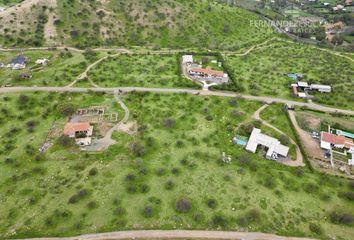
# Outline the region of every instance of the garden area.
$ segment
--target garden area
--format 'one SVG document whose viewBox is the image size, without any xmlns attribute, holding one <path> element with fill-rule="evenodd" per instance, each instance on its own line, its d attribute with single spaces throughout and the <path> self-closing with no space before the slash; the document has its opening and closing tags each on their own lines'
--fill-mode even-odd
<svg viewBox="0 0 354 240">
<path fill-rule="evenodd" d="M 237 146 L 232 144 L 231 140 L 240 124 L 248 120 L 262 104 L 237 98 L 205 97 L 181 94 L 162 95 L 149 93 L 132 93 L 121 97 L 130 111 L 130 120 L 138 125 L 138 131 L 132 135 L 117 131 L 113 136 L 118 143 L 102 153 L 80 152 L 77 147 L 57 136 L 53 146 L 43 155 L 38 150 L 54 121 L 61 128 L 67 120 L 68 112 L 63 106 L 74 103 L 78 107 L 97 105 L 115 106 L 112 95 L 100 94 L 67 94 L 27 93 L 23 94 L 4 94 L 0 96 L 0 132 L 0 188 L 1 194 L 0 219 L 1 238 L 13 238 L 47 236 L 70 236 L 79 234 L 132 229 L 197 229 L 266 232 L 290 236 L 308 236 L 325 239 L 331 237 L 349 240 L 354 233 L 354 208 L 353 204 L 354 182 L 345 179 L 310 171 L 306 168 L 291 168 L 249 153 Z M 231 163 L 222 161 L 222 152 L 231 156 Z M 247 133 L 251 127 L 241 129 Z"/>
<path fill-rule="evenodd" d="M 275 42 L 268 46 L 254 51 L 247 55 L 243 56 L 228 56 L 225 58 L 229 74 L 235 78 L 238 88 L 249 94 L 256 95 L 267 95 L 277 97 L 287 98 L 295 100 L 299 100 L 299 98 L 292 96 L 290 85 L 296 82 L 287 76 L 288 73 L 299 73 L 303 75 L 302 81 L 308 82 L 314 84 L 319 84 L 330 85 L 332 88 L 332 93 L 321 93 L 313 91 L 309 93 L 314 97 L 313 101 L 317 103 L 349 109 L 353 109 L 354 104 L 353 80 L 354 70 L 354 63 L 349 60 L 309 46 L 291 43 L 281 42 Z"/>
<path fill-rule="evenodd" d="M 191 81 L 183 77 L 181 72 L 179 55 L 120 55 L 116 57 L 111 57 L 105 60 L 90 71 L 88 75 L 91 80 L 101 87 L 122 87 L 126 86 L 133 87 L 155 87 L 178 88 L 178 87 L 185 88 L 198 88 L 198 85 Z"/>
<path fill-rule="evenodd" d="M 6 67 L 0 68 L 0 86 L 8 85 L 9 86 L 66 86 L 75 80 L 86 68 L 89 63 L 94 61 L 100 57 L 104 56 L 105 53 L 97 53 L 92 51 L 88 51 L 81 53 L 66 51 L 60 51 L 54 50 L 52 51 L 27 51 L 22 53 L 18 52 L 0 52 L 0 64 L 2 63 L 6 65 L 17 56 L 22 55 L 28 58 L 28 61 L 25 69 L 15 70 Z M 44 58 L 49 60 L 46 65 L 36 64 L 35 62 L 39 59 L 44 59 Z"/>
</svg>

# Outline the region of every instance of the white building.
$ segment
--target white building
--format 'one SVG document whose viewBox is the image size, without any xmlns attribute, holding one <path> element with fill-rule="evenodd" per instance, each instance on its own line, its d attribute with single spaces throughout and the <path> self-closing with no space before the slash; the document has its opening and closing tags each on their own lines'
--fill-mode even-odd
<svg viewBox="0 0 354 240">
<path fill-rule="evenodd" d="M 49 61 L 48 59 L 44 58 L 45 59 L 40 59 L 36 60 L 36 62 L 34 63 L 41 65 L 47 65 Z"/>
<path fill-rule="evenodd" d="M 311 87 L 310 85 L 311 90 L 316 90 L 320 92 L 325 92 L 330 93 L 331 91 L 331 86 L 326 85 L 312 84 L 311 83 Z"/>
<path fill-rule="evenodd" d="M 185 64 L 189 63 L 189 64 L 193 63 L 193 56 L 191 55 L 184 55 L 182 58 L 182 63 Z"/>
<path fill-rule="evenodd" d="M 261 133 L 261 130 L 257 128 L 254 128 L 252 132 L 248 142 L 246 146 L 246 150 L 255 153 L 257 149 L 258 145 L 260 145 L 264 146 L 268 148 L 266 155 L 267 158 L 273 158 L 274 154 L 278 155 L 278 154 L 284 157 L 288 156 L 289 149 L 288 147 L 281 144 L 279 140 L 276 139 Z"/>
<path fill-rule="evenodd" d="M 298 87 L 303 88 L 308 88 L 309 86 L 307 82 L 297 82 Z"/>
</svg>

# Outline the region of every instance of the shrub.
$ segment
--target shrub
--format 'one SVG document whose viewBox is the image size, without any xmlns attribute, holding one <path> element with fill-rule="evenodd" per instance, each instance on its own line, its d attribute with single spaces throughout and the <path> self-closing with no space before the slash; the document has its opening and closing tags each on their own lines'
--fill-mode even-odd
<svg viewBox="0 0 354 240">
<path fill-rule="evenodd" d="M 256 209 L 252 209 L 248 211 L 246 215 L 247 218 L 249 222 L 256 222 L 260 220 L 260 212 Z"/>
<path fill-rule="evenodd" d="M 164 120 L 164 126 L 167 128 L 173 128 L 175 125 L 176 121 L 175 120 L 171 118 L 168 118 Z"/>
<path fill-rule="evenodd" d="M 340 192 L 339 195 L 339 197 L 346 199 L 350 201 L 354 201 L 354 192 Z"/>
<path fill-rule="evenodd" d="M 318 225 L 314 223 L 310 223 L 309 226 L 310 231 L 318 235 L 319 235 L 323 234 L 323 230 L 320 225 Z"/>
<path fill-rule="evenodd" d="M 153 212 L 154 212 L 152 207 L 150 206 L 146 206 L 143 210 L 143 216 L 147 218 L 151 218 L 153 216 Z"/>
<path fill-rule="evenodd" d="M 58 104 L 57 109 L 59 113 L 63 116 L 71 116 L 74 112 L 75 114 L 76 108 L 76 106 L 74 104 L 66 102 L 67 103 L 64 103 Z"/>
<path fill-rule="evenodd" d="M 192 207 L 192 206 L 189 200 L 185 198 L 182 198 L 176 201 L 176 203 L 175 207 L 176 207 L 177 212 L 184 213 L 186 213 L 190 211 Z"/>
<path fill-rule="evenodd" d="M 150 189 L 148 185 L 146 184 L 141 184 L 140 187 L 140 192 L 143 193 L 147 193 Z"/>
<path fill-rule="evenodd" d="M 174 168 L 171 170 L 172 174 L 177 175 L 181 174 L 180 173 L 180 169 L 175 167 L 176 168 Z"/>
<path fill-rule="evenodd" d="M 145 151 L 145 147 L 139 142 L 132 142 L 130 145 L 130 149 L 135 156 L 140 157 L 144 155 Z"/>
<path fill-rule="evenodd" d="M 215 227 L 227 228 L 228 224 L 228 219 L 224 216 L 220 214 L 216 214 L 218 215 L 214 215 L 211 220 L 211 224 Z"/>
<path fill-rule="evenodd" d="M 166 169 L 164 168 L 158 168 L 156 171 L 156 175 L 161 176 L 165 175 L 166 173 Z"/>
<path fill-rule="evenodd" d="M 114 209 L 114 215 L 119 216 L 120 216 L 124 215 L 125 211 L 122 207 L 118 207 Z"/>
<path fill-rule="evenodd" d="M 207 202 L 207 206 L 212 209 L 215 209 L 217 206 L 217 201 L 214 199 L 208 199 Z"/>
<path fill-rule="evenodd" d="M 91 209 L 97 208 L 97 202 L 93 201 L 90 201 L 87 205 L 88 208 Z"/>
<path fill-rule="evenodd" d="M 168 190 L 172 190 L 174 187 L 174 182 L 172 180 L 168 180 L 165 184 L 165 189 Z"/>
<path fill-rule="evenodd" d="M 354 223 L 354 216 L 350 214 L 346 213 L 339 212 L 335 210 L 330 213 L 330 219 L 332 223 L 341 224 L 349 225 Z"/>
<path fill-rule="evenodd" d="M 98 171 L 99 170 L 95 167 L 93 168 L 91 168 L 89 172 L 90 177 L 91 176 L 93 176 L 97 175 Z"/>
<path fill-rule="evenodd" d="M 63 147 L 69 147 L 74 146 L 74 140 L 65 135 L 63 135 L 59 137 L 58 141 L 59 145 L 61 145 Z"/>
</svg>

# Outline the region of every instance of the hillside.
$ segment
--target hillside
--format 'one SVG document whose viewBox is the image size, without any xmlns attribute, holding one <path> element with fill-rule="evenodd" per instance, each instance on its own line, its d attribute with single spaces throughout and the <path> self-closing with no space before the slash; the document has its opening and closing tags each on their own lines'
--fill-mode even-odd
<svg viewBox="0 0 354 240">
<path fill-rule="evenodd" d="M 158 0 L 154 1 L 144 0 L 117 1 L 103 0 L 98 1 L 82 0 L 52 0 L 48 1 L 38 0 L 28 0 L 15 7 L 7 9 L 0 14 L 0 45 L 9 46 L 28 46 L 69 45 L 78 47 L 97 46 L 142 46 L 179 48 L 184 47 L 200 47 L 230 49 L 236 48 L 248 42 L 256 42 L 264 40 L 274 34 L 267 28 L 256 28 L 250 24 L 250 21 L 258 19 L 256 15 L 245 10 L 214 3 L 216 1 L 198 0 L 193 2 L 177 0 Z"/>
</svg>

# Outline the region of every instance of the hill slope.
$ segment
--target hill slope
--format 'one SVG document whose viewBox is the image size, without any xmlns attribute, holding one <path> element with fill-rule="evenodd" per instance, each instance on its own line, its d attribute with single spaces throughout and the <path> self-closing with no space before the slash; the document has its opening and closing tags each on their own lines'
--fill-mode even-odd
<svg viewBox="0 0 354 240">
<path fill-rule="evenodd" d="M 31 45 L 70 45 L 80 47 L 109 45 L 114 46 L 130 46 L 134 45 L 157 47 L 201 47 L 230 49 L 238 47 L 246 42 L 254 42 L 264 40 L 273 34 L 269 28 L 256 28 L 250 25 L 250 21 L 258 19 L 256 15 L 245 10 L 220 4 L 216 4 L 212 1 L 202 0 L 191 1 L 171 0 L 158 0 L 154 1 L 144 0 L 115 1 L 109 0 L 92 1 L 88 0 L 52 0 L 50 5 L 44 6 L 41 0 L 36 0 L 37 4 L 31 6 L 30 10 L 19 15 L 15 12 L 4 17 L 4 13 L 0 13 L 0 44 L 8 46 Z M 28 16 L 35 20 L 29 22 Z M 23 5 L 28 1 L 24 1 Z"/>
</svg>

